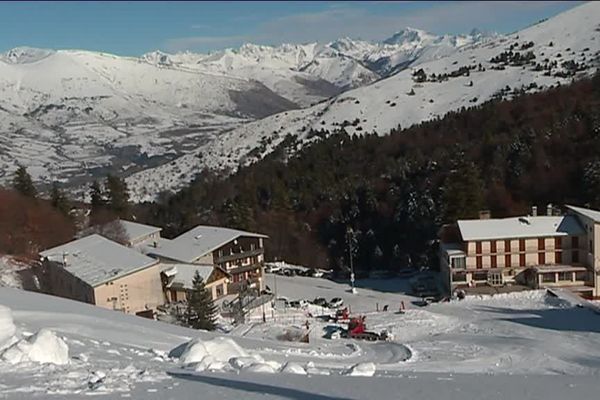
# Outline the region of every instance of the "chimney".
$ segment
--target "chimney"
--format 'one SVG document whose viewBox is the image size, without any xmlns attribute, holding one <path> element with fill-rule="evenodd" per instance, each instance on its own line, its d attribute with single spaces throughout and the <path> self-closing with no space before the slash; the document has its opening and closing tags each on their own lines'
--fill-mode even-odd
<svg viewBox="0 0 600 400">
<path fill-rule="evenodd" d="M 552 216 L 553 212 L 553 207 L 551 203 L 548 203 L 547 208 L 547 213 L 546 211 L 547 216 Z"/>
<path fill-rule="evenodd" d="M 491 218 L 491 214 L 490 210 L 482 210 L 480 211 L 479 212 L 479 219 L 489 219 Z"/>
<path fill-rule="evenodd" d="M 532 216 L 535 217 L 537 216 L 537 206 L 532 206 L 531 211 Z"/>
<path fill-rule="evenodd" d="M 63 252 L 62 256 L 63 258 L 63 265 L 65 268 L 68 264 L 68 254 L 67 252 Z"/>
</svg>

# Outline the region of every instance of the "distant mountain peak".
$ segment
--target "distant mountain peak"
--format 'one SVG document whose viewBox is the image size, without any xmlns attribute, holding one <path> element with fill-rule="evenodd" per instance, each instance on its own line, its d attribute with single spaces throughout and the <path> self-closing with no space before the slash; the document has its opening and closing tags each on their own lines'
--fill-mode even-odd
<svg viewBox="0 0 600 400">
<path fill-rule="evenodd" d="M 21 47 L 16 47 L 8 51 L 0 56 L 0 60 L 13 64 L 23 64 L 32 63 L 40 60 L 49 56 L 50 55 L 55 53 L 55 51 L 50 49 L 43 49 L 23 46 Z"/>
</svg>

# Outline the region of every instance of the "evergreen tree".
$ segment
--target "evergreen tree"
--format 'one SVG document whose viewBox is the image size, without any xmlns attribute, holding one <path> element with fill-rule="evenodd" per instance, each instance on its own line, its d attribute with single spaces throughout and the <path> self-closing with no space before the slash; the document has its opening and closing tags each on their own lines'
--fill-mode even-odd
<svg viewBox="0 0 600 400">
<path fill-rule="evenodd" d="M 97 209 L 95 210 L 102 208 L 105 204 L 105 200 L 103 191 L 98 181 L 94 181 L 90 186 L 90 190 L 91 204 L 92 210 Z"/>
<path fill-rule="evenodd" d="M 12 183 L 14 189 L 20 193 L 28 197 L 35 198 L 37 194 L 37 191 L 34 186 L 31 177 L 28 173 L 25 167 L 20 166 L 15 173 Z"/>
<path fill-rule="evenodd" d="M 50 196 L 51 205 L 65 216 L 69 216 L 70 207 L 70 203 L 68 199 L 63 190 L 62 191 L 55 181 L 52 185 Z"/>
<path fill-rule="evenodd" d="M 107 207 L 121 218 L 128 218 L 130 213 L 129 202 L 129 195 L 126 183 L 123 178 L 108 174 L 106 178 L 106 182 L 105 186 L 107 191 Z"/>
<path fill-rule="evenodd" d="M 484 204 L 483 191 L 483 182 L 480 177 L 479 169 L 473 162 L 460 162 L 450 173 L 446 178 L 442 194 L 444 209 L 444 220 L 447 222 L 454 222 L 458 219 L 465 218 L 477 218 L 479 212 L 482 208 Z"/>
<path fill-rule="evenodd" d="M 189 294 L 188 301 L 188 306 L 186 318 L 189 326 L 195 329 L 211 330 L 215 330 L 216 307 L 213 302 L 211 294 L 206 288 L 203 280 L 198 271 L 196 272 L 193 279 L 193 288 Z"/>
</svg>

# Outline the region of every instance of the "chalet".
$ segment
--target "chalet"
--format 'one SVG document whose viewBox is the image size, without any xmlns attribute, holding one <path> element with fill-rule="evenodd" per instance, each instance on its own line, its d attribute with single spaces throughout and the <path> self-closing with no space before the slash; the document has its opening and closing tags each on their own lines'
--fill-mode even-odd
<svg viewBox="0 0 600 400">
<path fill-rule="evenodd" d="M 165 297 L 168 302 L 187 301 L 189 292 L 193 289 L 193 280 L 196 272 L 198 272 L 202 278 L 206 288 L 211 294 L 213 300 L 217 300 L 222 298 L 228 294 L 228 286 L 230 279 L 230 275 L 225 271 L 218 267 L 211 265 L 187 264 L 163 264 L 161 267 L 161 278 L 165 292 Z"/>
<path fill-rule="evenodd" d="M 600 264 L 594 255 L 594 251 L 600 243 L 600 212 L 593 210 L 572 206 L 566 206 L 567 214 L 556 215 L 550 205 L 546 215 L 538 216 L 535 206 L 529 216 L 496 219 L 485 216 L 481 219 L 469 220 L 459 220 L 455 225 L 443 227 L 440 249 L 440 267 L 447 289 L 452 290 L 462 287 L 471 287 L 481 285 L 502 286 L 508 284 L 522 284 L 533 288 L 564 287 L 587 297 L 598 297 L 600 285 L 598 275 Z"/>
<path fill-rule="evenodd" d="M 139 252 L 96 234 L 93 234 L 44 251 L 40 253 L 44 270 L 47 276 L 50 293 L 56 295 L 127 313 L 148 316 L 163 300 L 158 261 Z"/>
<path fill-rule="evenodd" d="M 226 228 L 209 226 L 198 226 L 171 240 L 162 238 L 144 249 L 144 252 L 150 256 L 158 258 L 165 264 L 173 263 L 207 265 L 213 265 L 229 274 L 228 292 L 237 293 L 243 285 L 255 288 L 263 289 L 264 239 L 269 238 L 261 234 Z"/>
</svg>

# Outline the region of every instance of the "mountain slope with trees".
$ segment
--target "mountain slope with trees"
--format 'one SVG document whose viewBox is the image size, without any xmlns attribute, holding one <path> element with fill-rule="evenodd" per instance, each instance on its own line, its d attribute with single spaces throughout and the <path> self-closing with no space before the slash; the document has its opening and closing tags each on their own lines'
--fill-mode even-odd
<svg viewBox="0 0 600 400">
<path fill-rule="evenodd" d="M 441 225 L 459 218 L 474 218 L 481 209 L 489 209 L 495 217 L 526 213 L 532 205 L 572 203 L 600 208 L 600 75 L 565 86 L 557 87 L 535 94 L 517 94 L 513 101 L 495 99 L 469 110 L 461 110 L 403 130 L 393 130 L 387 135 L 350 135 L 342 129 L 334 133 L 323 130 L 309 132 L 316 139 L 298 152 L 296 140 L 290 136 L 263 160 L 246 167 L 223 181 L 208 171 L 203 172 L 192 185 L 172 196 L 164 196 L 157 202 L 139 207 L 136 211 L 140 218 L 163 227 L 165 235 L 174 235 L 199 223 L 219 223 L 234 227 L 261 231 L 272 237 L 267 243 L 267 256 L 309 265 L 343 270 L 348 262 L 348 240 L 355 241 L 354 265 L 361 271 L 380 269 L 397 270 L 408 265 L 435 264 L 434 257 L 437 232 Z M 346 234 L 349 227 L 354 231 L 353 237 Z"/>
</svg>

